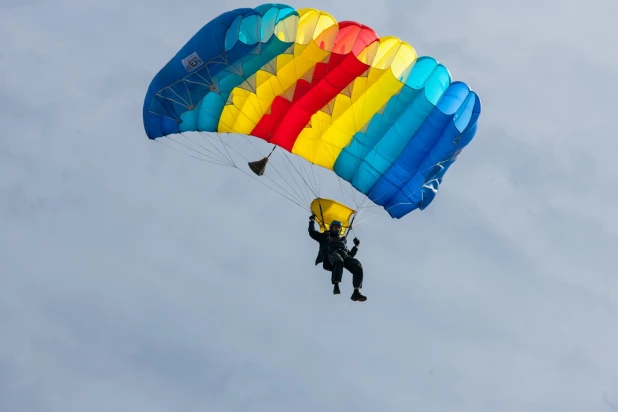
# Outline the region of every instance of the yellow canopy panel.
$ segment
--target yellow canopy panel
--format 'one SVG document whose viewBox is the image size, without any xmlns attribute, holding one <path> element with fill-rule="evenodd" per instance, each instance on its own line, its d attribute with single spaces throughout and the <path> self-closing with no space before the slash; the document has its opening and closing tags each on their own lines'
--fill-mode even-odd
<svg viewBox="0 0 618 412">
<path fill-rule="evenodd" d="M 317 198 L 311 202 L 311 210 L 316 216 L 316 222 L 320 225 L 320 229 L 322 232 L 329 229 L 330 223 L 334 220 L 339 220 L 342 224 L 342 228 L 341 235 L 345 234 L 351 223 L 351 221 L 356 211 L 343 204 L 331 199 Z"/>
</svg>

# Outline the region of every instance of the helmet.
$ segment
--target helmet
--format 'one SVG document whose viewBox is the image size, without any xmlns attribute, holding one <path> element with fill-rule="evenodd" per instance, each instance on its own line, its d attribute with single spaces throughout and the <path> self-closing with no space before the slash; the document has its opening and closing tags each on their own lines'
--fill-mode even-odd
<svg viewBox="0 0 618 412">
<path fill-rule="evenodd" d="M 329 229 L 331 233 L 338 236 L 340 234 L 342 227 L 342 226 L 341 222 L 337 220 L 333 220 L 330 225 L 330 227 Z"/>
</svg>

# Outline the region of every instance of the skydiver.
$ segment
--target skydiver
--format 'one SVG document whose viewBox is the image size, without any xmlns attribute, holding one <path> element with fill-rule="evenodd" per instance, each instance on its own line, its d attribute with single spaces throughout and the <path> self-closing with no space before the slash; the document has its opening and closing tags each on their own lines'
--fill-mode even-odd
<svg viewBox="0 0 618 412">
<path fill-rule="evenodd" d="M 310 218 L 308 230 L 310 236 L 320 244 L 319 252 L 314 264 L 324 263 L 324 268 L 331 271 L 331 281 L 334 286 L 333 294 L 340 294 L 339 283 L 341 282 L 344 268 L 353 274 L 353 284 L 354 290 L 350 300 L 364 302 L 368 298 L 359 292 L 362 287 L 363 275 L 363 269 L 359 260 L 354 257 L 357 253 L 360 242 L 356 237 L 353 239 L 354 247 L 349 251 L 347 247 L 347 236 L 340 236 L 342 226 L 340 221 L 335 220 L 331 223 L 328 231 L 320 232 L 315 229 L 315 213 Z"/>
</svg>

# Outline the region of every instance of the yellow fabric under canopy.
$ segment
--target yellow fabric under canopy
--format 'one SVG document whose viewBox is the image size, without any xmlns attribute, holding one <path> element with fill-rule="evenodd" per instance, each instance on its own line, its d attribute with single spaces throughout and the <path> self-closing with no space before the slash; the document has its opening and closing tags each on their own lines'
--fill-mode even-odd
<svg viewBox="0 0 618 412">
<path fill-rule="evenodd" d="M 315 198 L 311 204 L 311 210 L 316 216 L 316 222 L 319 224 L 321 233 L 322 232 L 329 229 L 330 223 L 334 220 L 339 220 L 342 224 L 342 228 L 341 235 L 345 234 L 347 230 L 351 226 L 351 222 L 356 211 L 341 203 L 334 200 L 321 198 Z"/>
</svg>

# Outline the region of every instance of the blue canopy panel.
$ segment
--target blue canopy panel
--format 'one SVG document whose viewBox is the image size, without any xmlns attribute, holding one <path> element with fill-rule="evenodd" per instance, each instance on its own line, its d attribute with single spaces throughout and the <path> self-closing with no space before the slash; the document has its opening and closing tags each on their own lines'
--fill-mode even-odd
<svg viewBox="0 0 618 412">
<path fill-rule="evenodd" d="M 152 81 L 145 96 L 143 112 L 144 127 L 148 137 L 152 139 L 189 130 L 216 131 L 220 114 L 231 91 L 244 82 L 273 58 L 282 53 L 293 44 L 293 38 L 289 42 L 281 41 L 274 33 L 276 24 L 290 15 L 299 15 L 291 6 L 276 4 L 266 4 L 253 8 L 241 8 L 226 12 L 204 25 L 157 74 Z"/>
<path fill-rule="evenodd" d="M 400 218 L 417 208 L 424 209 L 434 198 L 445 173 L 461 151 L 475 135 L 481 108 L 479 97 L 462 82 L 452 82 L 448 69 L 431 57 L 425 56 L 417 59 L 409 76 L 399 94 L 390 99 L 383 109 L 373 116 L 366 128 L 355 134 L 349 145 L 342 150 L 334 166 L 334 172 L 360 192 L 367 195 L 375 203 L 384 207 L 392 217 Z"/>
<path fill-rule="evenodd" d="M 464 147 L 472 140 L 476 132 L 478 119 L 481 111 L 481 103 L 476 93 L 472 92 L 464 82 L 452 82 L 436 106 L 431 111 L 427 118 L 413 135 L 401 154 L 390 168 L 380 176 L 368 195 L 373 202 L 384 207 L 393 218 L 400 218 L 418 208 L 424 209 L 432 202 L 445 173 Z"/>
</svg>

